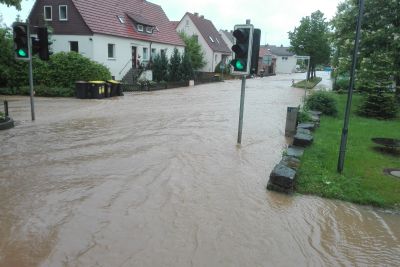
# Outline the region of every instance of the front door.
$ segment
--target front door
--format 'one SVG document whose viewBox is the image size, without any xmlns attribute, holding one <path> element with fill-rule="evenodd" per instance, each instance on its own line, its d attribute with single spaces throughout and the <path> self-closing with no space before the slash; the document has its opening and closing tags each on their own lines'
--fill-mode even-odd
<svg viewBox="0 0 400 267">
<path fill-rule="evenodd" d="M 137 48 L 133 46 L 132 47 L 132 68 L 135 69 L 138 67 L 137 60 Z"/>
</svg>

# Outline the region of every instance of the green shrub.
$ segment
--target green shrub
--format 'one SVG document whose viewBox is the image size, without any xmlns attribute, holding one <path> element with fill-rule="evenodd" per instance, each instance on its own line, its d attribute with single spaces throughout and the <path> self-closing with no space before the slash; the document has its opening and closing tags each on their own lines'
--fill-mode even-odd
<svg viewBox="0 0 400 267">
<path fill-rule="evenodd" d="M 311 116 L 309 112 L 303 108 L 299 110 L 297 119 L 299 123 L 302 123 L 311 121 Z"/>
<path fill-rule="evenodd" d="M 317 91 L 308 97 L 306 101 L 306 108 L 310 110 L 315 110 L 320 111 L 324 114 L 326 115 L 335 116 L 338 112 L 337 108 L 337 104 L 335 100 L 331 94 L 327 92 L 321 91 Z"/>
<path fill-rule="evenodd" d="M 375 92 L 373 93 L 369 93 L 367 97 L 363 101 L 361 105 L 358 109 L 357 113 L 362 116 L 383 119 L 395 118 L 398 110 L 398 107 L 394 96 L 389 94 L 385 94 L 381 92 Z"/>
<path fill-rule="evenodd" d="M 111 75 L 109 71 L 106 67 L 83 56 L 78 53 L 74 52 L 65 53 L 65 51 L 52 55 L 48 64 L 48 68 L 46 71 L 47 75 L 44 77 L 39 75 L 36 79 L 43 81 L 42 84 L 52 87 L 74 88 L 76 81 L 83 80 L 87 81 L 94 80 L 107 80 L 111 79 Z"/>
<path fill-rule="evenodd" d="M 349 79 L 343 78 L 338 78 L 334 84 L 333 86 L 333 90 L 348 90 L 349 84 Z"/>
</svg>

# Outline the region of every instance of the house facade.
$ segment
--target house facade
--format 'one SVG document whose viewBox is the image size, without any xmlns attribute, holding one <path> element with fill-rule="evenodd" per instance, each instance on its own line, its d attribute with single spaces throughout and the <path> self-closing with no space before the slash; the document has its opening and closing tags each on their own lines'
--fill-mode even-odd
<svg viewBox="0 0 400 267">
<path fill-rule="evenodd" d="M 260 49 L 261 51 L 261 48 L 266 49 L 276 60 L 276 65 L 275 72 L 278 74 L 286 74 L 293 73 L 296 71 L 296 67 L 297 59 L 295 54 L 290 51 L 289 52 L 289 47 L 278 46 L 270 45 L 264 45 L 266 46 L 261 46 Z"/>
<path fill-rule="evenodd" d="M 277 62 L 276 56 L 275 56 L 264 46 L 260 46 L 259 54 L 258 67 L 258 71 L 257 75 L 264 76 L 268 76 L 275 75 L 276 73 L 276 60 Z"/>
<path fill-rule="evenodd" d="M 230 57 L 227 59 L 230 60 L 232 59 L 234 54 L 233 55 L 232 46 L 233 46 L 235 42 L 233 34 L 233 31 L 224 30 L 220 30 L 219 32 L 222 38 L 227 45 L 231 52 Z"/>
<path fill-rule="evenodd" d="M 209 72 L 214 72 L 215 68 L 220 62 L 227 63 L 228 59 L 231 55 L 231 51 L 223 39 L 210 20 L 204 18 L 204 16 L 201 16 L 197 13 L 192 14 L 192 13 L 187 12 L 178 24 L 176 28 L 176 32 L 184 32 L 188 36 L 195 36 L 197 39 L 199 44 L 202 48 L 202 50 L 206 64 L 200 71 Z"/>
<path fill-rule="evenodd" d="M 184 43 L 178 35 L 162 9 L 161 6 L 142 0 L 37 0 L 34 5 L 29 16 L 31 24 L 37 26 L 49 26 L 52 30 L 52 49 L 54 53 L 74 51 L 108 67 L 115 79 L 122 79 L 127 72 L 142 65 L 147 65 L 157 53 L 165 53 L 168 58 L 172 55 L 174 48 L 178 49 L 180 53 L 184 52 Z"/>
</svg>

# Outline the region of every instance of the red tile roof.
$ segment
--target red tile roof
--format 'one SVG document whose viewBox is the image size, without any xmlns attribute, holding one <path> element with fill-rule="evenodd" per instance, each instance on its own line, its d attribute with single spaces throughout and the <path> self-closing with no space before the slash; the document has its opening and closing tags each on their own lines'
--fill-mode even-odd
<svg viewBox="0 0 400 267">
<path fill-rule="evenodd" d="M 180 38 L 164 12 L 161 6 L 142 0 L 72 0 L 88 27 L 95 33 L 110 35 L 160 43 L 164 43 L 173 45 L 184 46 L 184 42 Z M 140 20 L 139 23 L 144 21 L 149 24 L 157 27 L 152 34 L 138 32 L 132 22 L 131 18 Z M 117 16 L 122 16 L 126 19 L 124 24 L 121 24 Z"/>
<path fill-rule="evenodd" d="M 211 49 L 216 52 L 221 52 L 226 54 L 230 54 L 232 52 L 231 51 L 228 47 L 215 27 L 211 21 L 201 16 L 195 15 L 191 13 L 187 12 L 186 14 L 188 15 L 199 31 Z"/>
<path fill-rule="evenodd" d="M 171 23 L 175 29 L 176 29 L 180 21 L 171 21 Z"/>
</svg>

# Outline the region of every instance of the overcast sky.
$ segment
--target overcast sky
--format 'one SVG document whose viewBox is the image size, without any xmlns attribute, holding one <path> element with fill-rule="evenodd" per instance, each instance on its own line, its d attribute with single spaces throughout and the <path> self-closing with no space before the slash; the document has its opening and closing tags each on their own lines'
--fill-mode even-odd
<svg viewBox="0 0 400 267">
<path fill-rule="evenodd" d="M 247 1 L 241 0 L 201 0 L 197 1 L 183 0 L 149 0 L 152 2 L 161 5 L 170 20 L 180 20 L 186 12 L 197 12 L 201 15 L 204 15 L 206 19 L 210 19 L 218 30 L 223 29 L 232 30 L 235 24 L 244 24 L 246 19 L 250 19 L 252 24 L 257 28 L 261 28 L 262 34 L 261 43 L 288 46 L 289 43 L 287 31 L 293 31 L 294 27 L 298 26 L 301 18 L 309 15 L 318 9 L 323 12 L 328 20 L 334 16 L 337 5 L 343 0 L 251 0 Z M 34 0 L 22 0 L 22 11 L 18 12 L 15 8 L 0 5 L 0 12 L 3 17 L 3 22 L 10 26 L 19 12 L 22 19 L 26 19 L 33 5 Z M 249 3 L 246 7 L 243 4 L 245 2 Z"/>
</svg>

